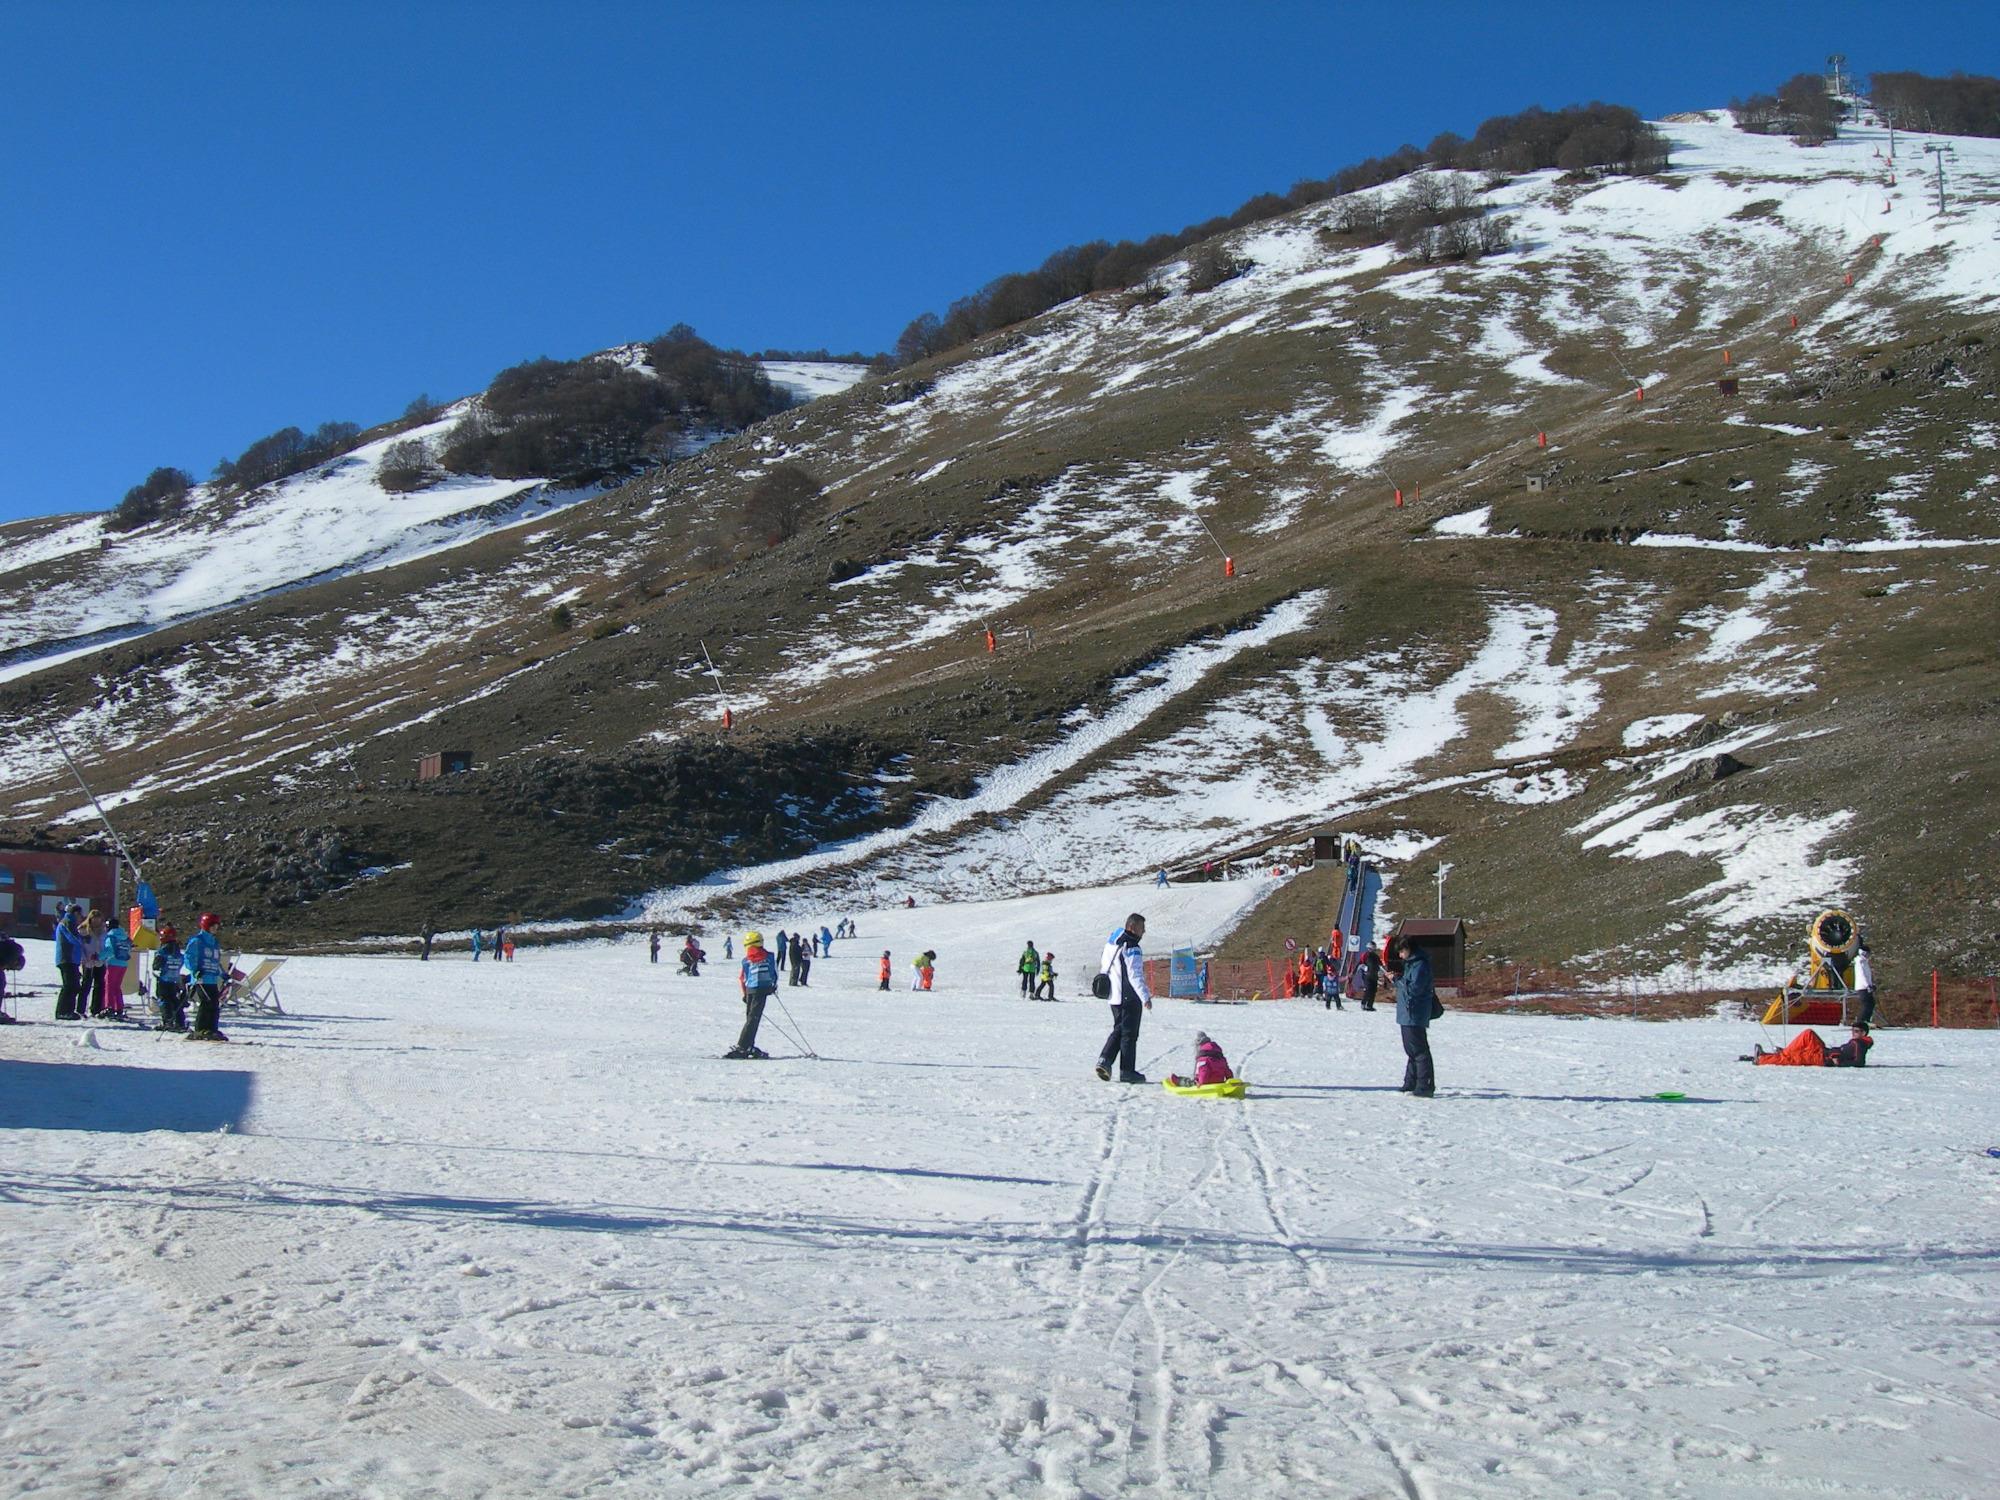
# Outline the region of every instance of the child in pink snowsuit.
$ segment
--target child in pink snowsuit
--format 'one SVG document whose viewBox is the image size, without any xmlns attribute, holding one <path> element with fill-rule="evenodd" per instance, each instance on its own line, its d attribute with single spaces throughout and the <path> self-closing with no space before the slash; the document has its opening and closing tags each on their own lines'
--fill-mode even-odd
<svg viewBox="0 0 2000 1500">
<path fill-rule="evenodd" d="M 1226 1082 L 1234 1076 L 1222 1050 L 1205 1032 L 1197 1032 L 1195 1055 L 1196 1066 L 1193 1080 L 1183 1079 L 1174 1074 L 1173 1082 L 1184 1086 L 1191 1082 L 1196 1086 Z"/>
</svg>

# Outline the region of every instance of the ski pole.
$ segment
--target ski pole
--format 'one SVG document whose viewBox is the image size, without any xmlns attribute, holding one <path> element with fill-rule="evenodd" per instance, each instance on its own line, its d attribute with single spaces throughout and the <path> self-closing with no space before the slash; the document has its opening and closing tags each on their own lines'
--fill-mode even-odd
<svg viewBox="0 0 2000 1500">
<path fill-rule="evenodd" d="M 784 1014 L 786 1021 L 800 1034 L 795 1040 L 809 1058 L 818 1060 L 818 1054 L 804 1038 L 803 1031 L 783 1001 L 774 990 L 772 998 Z"/>
</svg>

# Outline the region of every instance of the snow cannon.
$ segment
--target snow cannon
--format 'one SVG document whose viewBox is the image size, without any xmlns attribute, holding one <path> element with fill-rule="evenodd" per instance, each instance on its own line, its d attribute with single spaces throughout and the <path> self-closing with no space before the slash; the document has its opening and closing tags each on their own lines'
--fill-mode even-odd
<svg viewBox="0 0 2000 1500">
<path fill-rule="evenodd" d="M 1807 936 L 1808 957 L 1803 974 L 1795 972 L 1764 1014 L 1764 1024 L 1840 1025 L 1844 1020 L 1845 998 L 1853 987 L 1853 959 L 1860 942 L 1859 926 L 1854 917 L 1840 908 L 1821 911 L 1809 924 Z"/>
</svg>

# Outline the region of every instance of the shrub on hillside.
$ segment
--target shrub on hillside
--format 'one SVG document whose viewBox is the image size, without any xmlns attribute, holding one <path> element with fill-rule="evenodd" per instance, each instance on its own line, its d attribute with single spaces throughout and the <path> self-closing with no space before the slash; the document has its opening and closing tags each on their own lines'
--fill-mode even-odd
<svg viewBox="0 0 2000 1500">
<path fill-rule="evenodd" d="M 1600 170 L 1633 173 L 1664 171 L 1670 159 L 1665 137 L 1628 107 L 1594 102 L 1549 112 L 1538 107 L 1486 120 L 1447 165 L 1470 169 L 1520 172 L 1554 169 L 1570 171 Z"/>
<path fill-rule="evenodd" d="M 1732 99 L 1730 107 L 1738 128 L 1750 134 L 1789 134 L 1798 145 L 1818 145 L 1837 136 L 1840 105 L 1828 92 L 1823 76 L 1803 72 L 1782 85 L 1776 94 L 1756 93 L 1745 99 Z"/>
<path fill-rule="evenodd" d="M 1199 247 L 1188 260 L 1187 289 L 1190 294 L 1199 294 L 1213 289 L 1254 269 L 1254 262 L 1237 256 L 1224 249 L 1220 243 L 1212 241 Z"/>
<path fill-rule="evenodd" d="M 193 483 L 192 476 L 177 468 L 159 466 L 144 481 L 128 490 L 112 512 L 109 524 L 113 529 L 128 531 L 175 514 L 184 508 Z"/>
<path fill-rule="evenodd" d="M 293 425 L 252 443 L 238 458 L 218 461 L 213 477 L 220 489 L 244 492 L 291 476 L 345 454 L 358 445 L 361 429 L 352 422 L 326 422 L 309 435 Z"/>
<path fill-rule="evenodd" d="M 697 426 L 737 430 L 786 407 L 788 399 L 746 355 L 716 349 L 682 324 L 647 346 L 648 373 L 607 358 L 530 360 L 498 374 L 474 410 L 454 428 L 439 458 L 448 471 L 519 478 L 544 477 L 571 484 L 626 474 L 667 457 L 680 433 Z"/>
<path fill-rule="evenodd" d="M 1817 74 L 1801 73 L 1779 87 L 1777 98 L 1793 140 L 1799 145 L 1818 145 L 1837 137 L 1840 105 L 1827 90 L 1825 79 Z"/>
<path fill-rule="evenodd" d="M 824 492 L 818 478 L 805 466 L 786 461 L 769 470 L 756 481 L 745 500 L 744 512 L 745 524 L 754 532 L 774 542 L 789 539 L 796 535 L 806 515 Z"/>
<path fill-rule="evenodd" d="M 687 324 L 678 324 L 647 345 L 647 361 L 667 390 L 673 410 L 688 418 L 707 417 L 711 425 L 732 429 L 742 428 L 788 407 L 789 395 L 770 381 L 756 360 L 735 351 L 722 351 L 703 339 Z"/>
<path fill-rule="evenodd" d="M 2000 78 L 1955 72 L 1947 77 L 1932 77 L 1912 72 L 1875 73 L 1870 80 L 1872 103 L 1887 121 L 1902 129 L 1982 137 L 2000 137 Z"/>
<path fill-rule="evenodd" d="M 424 489 L 436 482 L 442 475 L 431 460 L 426 445 L 411 437 L 392 444 L 385 452 L 377 474 L 377 481 L 381 488 L 392 493 L 406 493 Z"/>
</svg>

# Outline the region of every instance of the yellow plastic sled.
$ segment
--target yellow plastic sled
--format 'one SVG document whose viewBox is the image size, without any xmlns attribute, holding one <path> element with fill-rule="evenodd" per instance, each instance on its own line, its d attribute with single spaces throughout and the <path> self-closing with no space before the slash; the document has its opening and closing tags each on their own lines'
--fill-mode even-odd
<svg viewBox="0 0 2000 1500">
<path fill-rule="evenodd" d="M 1170 1077 L 1162 1079 L 1162 1085 L 1169 1093 L 1181 1096 L 1207 1098 L 1242 1098 L 1247 1090 L 1247 1081 L 1237 1076 L 1220 1083 L 1203 1085 L 1177 1083 Z"/>
</svg>

